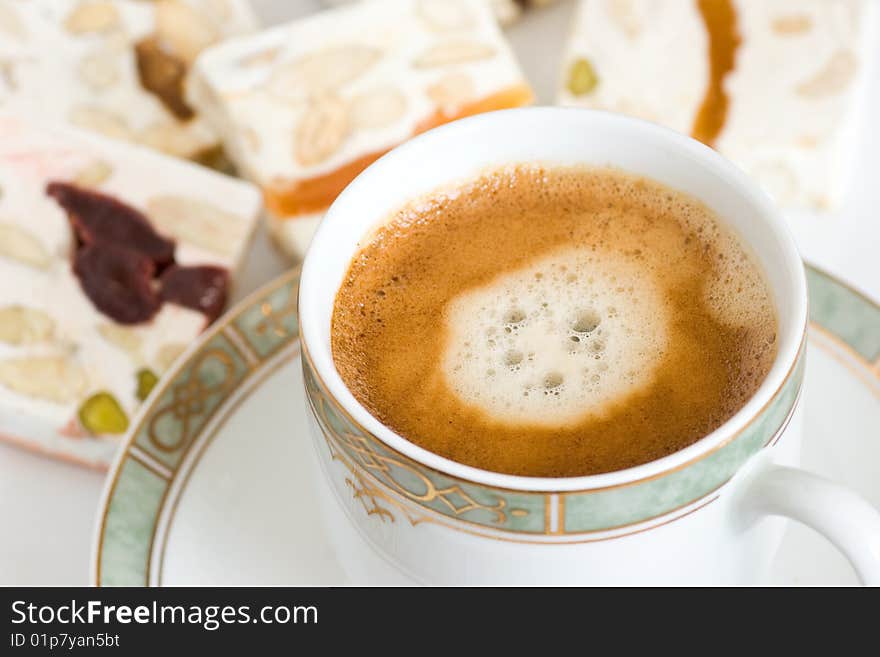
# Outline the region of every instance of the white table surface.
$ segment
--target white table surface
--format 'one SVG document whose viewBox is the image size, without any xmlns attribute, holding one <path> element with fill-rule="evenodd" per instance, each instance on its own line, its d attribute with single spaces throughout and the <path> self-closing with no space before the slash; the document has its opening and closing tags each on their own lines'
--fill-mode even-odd
<svg viewBox="0 0 880 657">
<path fill-rule="evenodd" d="M 87 585 L 94 521 L 105 475 L 0 444 L 0 585 Z M 874 297 L 880 299 L 880 183 L 876 178 L 880 165 L 880 133 L 874 122 L 863 121 L 857 168 L 846 206 L 835 216 L 814 216 L 807 213 L 791 214 L 791 225 L 805 258 L 856 285 Z M 552 103 L 563 41 L 572 9 L 572 2 L 563 0 L 559 5 L 532 14 L 507 31 L 524 70 L 542 103 Z M 281 272 L 286 265 L 261 231 L 257 236 L 235 293 L 238 299 Z M 264 25 L 306 14 L 322 6 L 318 0 L 252 0 Z M 880 117 L 880 56 L 873 57 L 872 85 L 862 111 L 864 116 Z"/>
</svg>

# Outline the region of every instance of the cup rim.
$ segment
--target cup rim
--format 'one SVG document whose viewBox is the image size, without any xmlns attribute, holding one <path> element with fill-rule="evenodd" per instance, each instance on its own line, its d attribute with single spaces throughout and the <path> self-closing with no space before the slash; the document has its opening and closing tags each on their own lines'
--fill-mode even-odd
<svg viewBox="0 0 880 657">
<path fill-rule="evenodd" d="M 501 489 L 532 492 L 570 492 L 614 488 L 656 478 L 680 469 L 711 454 L 731 441 L 756 420 L 783 388 L 793 373 L 806 338 L 807 322 L 807 287 L 803 263 L 790 229 L 772 199 L 741 170 L 713 149 L 692 138 L 649 121 L 599 110 L 549 106 L 539 106 L 487 112 L 439 126 L 401 144 L 372 163 L 347 186 L 326 212 L 303 262 L 298 301 L 300 330 L 304 358 L 308 358 L 318 380 L 350 419 L 389 448 L 426 467 L 459 480 Z M 316 306 L 323 290 L 316 263 L 323 249 L 332 247 L 335 226 L 345 223 L 339 207 L 347 204 L 391 161 L 402 158 L 425 142 L 441 141 L 447 133 L 477 128 L 482 124 L 512 115 L 550 120 L 561 112 L 582 114 L 585 122 L 619 126 L 666 142 L 703 166 L 710 167 L 743 195 L 764 219 L 766 229 L 776 240 L 784 255 L 783 263 L 790 288 L 795 290 L 792 314 L 786 326 L 780 322 L 778 343 L 780 348 L 770 370 L 758 389 L 736 413 L 714 430 L 688 446 L 669 455 L 629 468 L 605 473 L 572 477 L 536 477 L 501 473 L 462 464 L 422 448 L 385 426 L 360 404 L 344 383 L 335 368 L 330 350 L 322 348 L 322 331 L 309 308 Z"/>
</svg>

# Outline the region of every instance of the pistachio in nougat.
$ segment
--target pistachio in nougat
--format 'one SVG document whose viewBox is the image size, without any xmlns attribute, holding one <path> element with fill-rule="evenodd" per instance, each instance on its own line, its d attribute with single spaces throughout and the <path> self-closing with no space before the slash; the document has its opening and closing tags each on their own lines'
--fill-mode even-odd
<svg viewBox="0 0 880 657">
<path fill-rule="evenodd" d="M 37 122 L 9 113 L 0 113 L 0 358 L 0 437 L 98 466 L 107 465 L 138 406 L 174 360 L 221 311 L 253 231 L 262 202 L 254 186 L 183 161 L 86 132 Z"/>
<path fill-rule="evenodd" d="M 867 34 L 875 3 L 867 0 L 581 0 L 576 13 L 563 64 L 558 102 L 565 105 L 602 109 L 624 113 L 665 125 L 714 147 L 755 179 L 781 204 L 822 210 L 837 208 L 845 192 L 846 174 L 858 133 L 854 128 L 860 89 L 865 85 L 871 44 Z"/>
</svg>

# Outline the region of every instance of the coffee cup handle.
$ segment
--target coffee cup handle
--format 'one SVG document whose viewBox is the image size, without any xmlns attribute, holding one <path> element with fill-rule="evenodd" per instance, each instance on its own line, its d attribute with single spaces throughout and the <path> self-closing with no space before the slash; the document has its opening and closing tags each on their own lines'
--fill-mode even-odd
<svg viewBox="0 0 880 657">
<path fill-rule="evenodd" d="M 784 516 L 805 524 L 823 535 L 847 557 L 863 585 L 880 586 L 880 513 L 865 499 L 850 489 L 819 476 L 800 469 L 772 465 L 753 474 L 745 489 L 739 508 L 750 520 L 763 515 Z"/>
</svg>

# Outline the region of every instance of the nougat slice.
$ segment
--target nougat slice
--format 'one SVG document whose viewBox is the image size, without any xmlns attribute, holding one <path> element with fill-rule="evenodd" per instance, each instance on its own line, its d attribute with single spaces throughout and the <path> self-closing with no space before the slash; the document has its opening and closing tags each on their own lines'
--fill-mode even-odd
<svg viewBox="0 0 880 657">
<path fill-rule="evenodd" d="M 231 36 L 255 30 L 256 22 L 248 0 L 0 0 L 0 107 L 99 132 L 107 136 L 139 143 L 172 155 L 219 167 L 226 166 L 217 136 L 184 98 L 184 86 L 193 62 L 200 51 Z"/>
<path fill-rule="evenodd" d="M 174 360 L 221 313 L 262 208 L 260 193 L 253 185 L 176 158 L 95 134 L 0 112 L 0 437 L 93 466 L 107 466 L 139 405 Z"/>
<path fill-rule="evenodd" d="M 611 110 L 654 121 L 704 141 L 737 164 L 765 188 L 782 205 L 824 210 L 837 208 L 843 198 L 857 134 L 857 110 L 867 76 L 871 43 L 868 34 L 875 3 L 865 0 L 585 0 L 580 3 L 566 51 L 559 100 L 560 104 Z"/>
<path fill-rule="evenodd" d="M 273 233 L 284 250 L 296 258 L 302 255 L 321 216 L 345 186 L 372 162 L 393 147 L 430 128 L 471 114 L 529 104 L 533 96 L 488 5 L 480 0 L 378 0 L 346 5 L 210 48 L 197 59 L 189 86 L 189 100 L 222 136 L 227 152 L 241 174 L 263 189 Z"/>
</svg>

